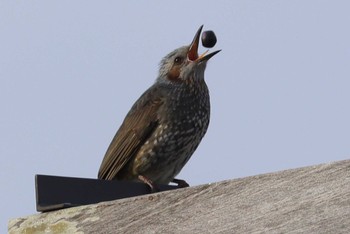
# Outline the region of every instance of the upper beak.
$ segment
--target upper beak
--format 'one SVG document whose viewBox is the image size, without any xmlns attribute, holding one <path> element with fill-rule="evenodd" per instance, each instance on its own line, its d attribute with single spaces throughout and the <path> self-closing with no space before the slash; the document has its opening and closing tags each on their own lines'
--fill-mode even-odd
<svg viewBox="0 0 350 234">
<path fill-rule="evenodd" d="M 205 52 L 199 56 L 198 55 L 198 51 L 199 41 L 203 25 L 198 29 L 198 30 L 195 35 L 193 40 L 189 47 L 189 50 L 187 54 L 189 60 L 191 61 L 200 62 L 207 61 L 216 54 L 220 52 L 221 50 L 216 51 L 209 54 L 207 54 L 208 51 Z"/>
</svg>

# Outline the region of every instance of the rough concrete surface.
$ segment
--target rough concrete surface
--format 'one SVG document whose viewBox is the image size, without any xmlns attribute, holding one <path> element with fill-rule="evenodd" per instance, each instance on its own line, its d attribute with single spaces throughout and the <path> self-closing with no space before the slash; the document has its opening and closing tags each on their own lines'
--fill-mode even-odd
<svg viewBox="0 0 350 234">
<path fill-rule="evenodd" d="M 350 233 L 350 160 L 337 162 L 248 177 L 148 195 L 77 207 L 10 220 L 9 225 L 9 233 L 170 233 Z"/>
</svg>

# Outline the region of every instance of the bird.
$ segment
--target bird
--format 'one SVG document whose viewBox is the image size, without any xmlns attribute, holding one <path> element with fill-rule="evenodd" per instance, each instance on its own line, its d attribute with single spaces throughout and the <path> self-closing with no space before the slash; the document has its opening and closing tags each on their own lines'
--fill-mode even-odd
<svg viewBox="0 0 350 234">
<path fill-rule="evenodd" d="M 131 108 L 111 142 L 102 161 L 98 174 L 98 179 L 140 182 L 146 183 L 153 191 L 157 191 L 157 185 L 174 183 L 181 187 L 189 187 L 188 183 L 184 180 L 175 178 L 179 173 L 197 148 L 207 131 L 210 119 L 210 100 L 209 91 L 204 78 L 204 74 L 208 60 L 221 51 L 221 49 L 211 53 L 207 51 L 198 56 L 199 41 L 203 24 L 197 31 L 190 45 L 180 47 L 171 52 L 162 59 L 159 66 L 159 73 L 154 83 L 140 97 Z"/>
</svg>

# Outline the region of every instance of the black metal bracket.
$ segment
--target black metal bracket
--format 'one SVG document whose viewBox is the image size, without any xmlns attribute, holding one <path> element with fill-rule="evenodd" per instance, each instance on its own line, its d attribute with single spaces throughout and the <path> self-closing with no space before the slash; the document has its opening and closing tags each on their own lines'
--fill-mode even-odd
<svg viewBox="0 0 350 234">
<path fill-rule="evenodd" d="M 44 175 L 36 175 L 35 178 L 36 202 L 36 209 L 40 212 L 44 212 L 82 205 L 85 205 L 124 198 L 142 195 L 151 193 L 151 190 L 149 186 L 143 183 L 109 180 L 92 179 Z M 168 185 L 156 185 L 160 192 L 179 188 L 178 186 Z"/>
</svg>

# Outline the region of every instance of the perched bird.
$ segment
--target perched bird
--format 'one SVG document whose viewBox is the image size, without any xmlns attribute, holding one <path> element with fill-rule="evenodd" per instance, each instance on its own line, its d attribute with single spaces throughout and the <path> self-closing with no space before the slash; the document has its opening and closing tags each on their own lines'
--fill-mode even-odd
<svg viewBox="0 0 350 234">
<path fill-rule="evenodd" d="M 156 190 L 156 184 L 166 184 L 173 182 L 182 187 L 188 186 L 186 181 L 174 179 L 193 154 L 206 132 L 208 127 L 210 116 L 210 103 L 209 92 L 204 79 L 204 72 L 208 60 L 221 50 L 209 54 L 205 53 L 198 55 L 199 39 L 203 25 L 201 26 L 190 45 L 178 48 L 163 58 L 160 64 L 159 74 L 154 84 L 142 94 L 132 107 L 113 139 L 104 157 L 98 173 L 98 178 L 108 180 L 118 180 L 141 181 L 149 185 L 152 190 Z"/>
</svg>

